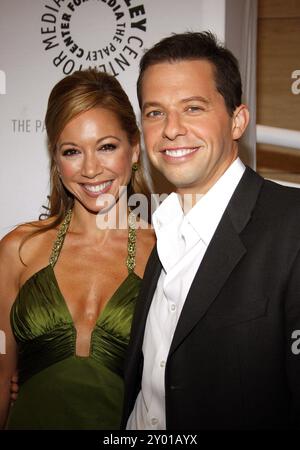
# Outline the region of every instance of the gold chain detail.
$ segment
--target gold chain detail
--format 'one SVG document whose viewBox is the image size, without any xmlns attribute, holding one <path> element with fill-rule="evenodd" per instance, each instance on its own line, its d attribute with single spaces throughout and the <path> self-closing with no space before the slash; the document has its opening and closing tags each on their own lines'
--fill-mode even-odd
<svg viewBox="0 0 300 450">
<path fill-rule="evenodd" d="M 129 273 L 134 271 L 135 266 L 136 244 L 136 219 L 134 214 L 130 213 L 128 217 L 128 257 L 127 255 L 126 265 Z"/>
<path fill-rule="evenodd" d="M 67 212 L 65 217 L 59 228 L 59 230 L 55 241 L 52 250 L 49 260 L 49 263 L 53 268 L 58 258 L 61 248 L 63 244 L 64 240 L 66 234 L 71 220 L 72 214 L 72 209 L 69 209 Z"/>
<path fill-rule="evenodd" d="M 128 272 L 133 272 L 135 266 L 136 244 L 136 222 L 134 214 L 130 213 L 128 217 L 128 254 L 126 262 L 126 265 L 128 269 Z M 72 208 L 67 213 L 64 220 L 61 225 L 58 232 L 57 237 L 54 243 L 50 258 L 49 263 L 53 268 L 58 258 L 66 234 L 71 220 L 72 214 Z"/>
</svg>

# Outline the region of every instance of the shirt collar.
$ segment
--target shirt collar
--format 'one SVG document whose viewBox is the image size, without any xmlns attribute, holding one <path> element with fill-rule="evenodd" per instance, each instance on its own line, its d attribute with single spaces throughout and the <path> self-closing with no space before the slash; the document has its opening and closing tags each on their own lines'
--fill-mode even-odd
<svg viewBox="0 0 300 450">
<path fill-rule="evenodd" d="M 152 221 L 157 237 L 161 230 L 165 230 L 177 228 L 185 221 L 189 223 L 206 245 L 208 245 L 234 192 L 245 170 L 245 166 L 238 157 L 205 195 L 203 195 L 193 208 L 184 216 L 181 204 L 177 193 L 171 193 L 161 204 L 156 210 L 152 217 Z"/>
<path fill-rule="evenodd" d="M 184 252 L 190 251 L 201 240 L 207 248 L 212 238 L 231 197 L 244 172 L 245 167 L 241 161 L 237 158 L 209 191 L 204 195 L 188 213 L 184 215 L 179 196 L 175 193 L 170 194 L 153 214 L 152 219 L 153 224 L 157 238 L 157 249 L 160 260 L 166 273 L 180 261 Z"/>
<path fill-rule="evenodd" d="M 207 246 L 212 238 L 224 212 L 245 170 L 245 166 L 239 158 L 237 158 L 211 188 L 196 204 L 186 215 L 185 218 L 200 236 Z"/>
<path fill-rule="evenodd" d="M 163 228 L 167 228 L 173 226 L 175 222 L 177 225 L 182 222 L 184 214 L 181 206 L 179 198 L 177 194 L 173 192 L 165 199 L 152 215 L 152 221 L 156 234 Z"/>
<path fill-rule="evenodd" d="M 172 193 L 166 198 L 152 216 L 152 221 L 157 238 L 157 249 L 159 257 L 165 271 L 168 272 L 178 261 L 182 252 L 182 241 L 180 238 L 179 232 L 184 216 L 178 195 L 176 193 Z"/>
</svg>

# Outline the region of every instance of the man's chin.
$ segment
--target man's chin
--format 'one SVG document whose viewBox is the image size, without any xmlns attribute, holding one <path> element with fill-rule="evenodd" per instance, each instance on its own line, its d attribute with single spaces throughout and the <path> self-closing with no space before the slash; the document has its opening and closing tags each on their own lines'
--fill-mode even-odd
<svg viewBox="0 0 300 450">
<path fill-rule="evenodd" d="M 172 177 L 166 177 L 165 175 L 165 177 L 169 183 L 170 183 L 177 189 L 175 190 L 181 189 L 188 190 L 193 188 L 193 183 L 187 180 L 182 180 L 182 178 Z"/>
</svg>

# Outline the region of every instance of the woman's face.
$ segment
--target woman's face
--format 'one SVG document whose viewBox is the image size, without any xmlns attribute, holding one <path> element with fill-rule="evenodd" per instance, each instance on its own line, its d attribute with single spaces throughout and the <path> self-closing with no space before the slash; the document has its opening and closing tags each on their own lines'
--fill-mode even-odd
<svg viewBox="0 0 300 450">
<path fill-rule="evenodd" d="M 95 201 L 104 194 L 112 194 L 117 201 L 119 194 L 119 187 L 128 185 L 131 176 L 132 164 L 138 160 L 139 152 L 139 145 L 132 146 L 129 142 L 127 134 L 122 128 L 116 115 L 111 111 L 98 107 L 80 114 L 67 123 L 58 140 L 56 152 L 56 160 L 61 179 L 64 185 L 74 196 L 75 200 L 79 201 L 84 207 L 94 212 L 101 210 L 101 206 L 97 206 L 100 199 Z"/>
</svg>

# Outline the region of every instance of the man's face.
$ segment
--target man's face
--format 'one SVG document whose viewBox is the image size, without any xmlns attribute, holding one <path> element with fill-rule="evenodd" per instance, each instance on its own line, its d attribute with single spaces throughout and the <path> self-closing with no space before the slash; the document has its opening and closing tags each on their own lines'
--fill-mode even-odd
<svg viewBox="0 0 300 450">
<path fill-rule="evenodd" d="M 145 144 L 150 159 L 154 166 L 166 177 L 168 181 L 175 185 L 179 193 L 206 193 L 225 171 L 237 156 L 237 144 L 234 140 L 241 136 L 246 125 L 248 114 L 244 105 L 236 109 L 232 118 L 228 113 L 224 99 L 216 88 L 212 64 L 205 60 L 185 60 L 173 63 L 161 63 L 153 65 L 146 69 L 142 83 L 142 122 Z"/>
</svg>

